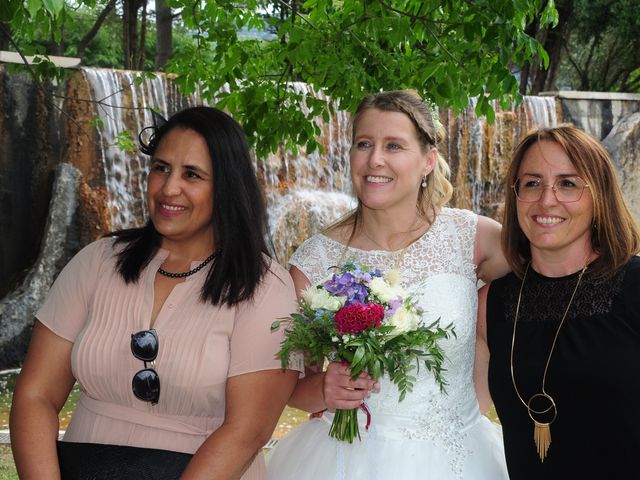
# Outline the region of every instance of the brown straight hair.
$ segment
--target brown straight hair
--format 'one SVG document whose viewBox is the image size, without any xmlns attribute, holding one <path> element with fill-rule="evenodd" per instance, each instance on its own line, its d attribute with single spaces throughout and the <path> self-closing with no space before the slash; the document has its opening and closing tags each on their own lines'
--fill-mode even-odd
<svg viewBox="0 0 640 480">
<path fill-rule="evenodd" d="M 613 273 L 640 251 L 640 230 L 626 205 L 609 155 L 601 144 L 594 138 L 570 124 L 564 124 L 553 128 L 542 128 L 531 131 L 522 139 L 514 151 L 505 181 L 505 198 L 502 234 L 502 247 L 508 262 L 515 273 L 522 277 L 524 271 L 524 267 L 531 257 L 530 244 L 519 225 L 516 206 L 517 199 L 512 188 L 517 178 L 520 165 L 527 150 L 539 141 L 555 142 L 562 147 L 575 167 L 580 177 L 586 181 L 593 199 L 594 213 L 591 241 L 593 250 L 600 255 L 592 264 L 591 271 L 601 275 L 608 275 Z"/>
</svg>

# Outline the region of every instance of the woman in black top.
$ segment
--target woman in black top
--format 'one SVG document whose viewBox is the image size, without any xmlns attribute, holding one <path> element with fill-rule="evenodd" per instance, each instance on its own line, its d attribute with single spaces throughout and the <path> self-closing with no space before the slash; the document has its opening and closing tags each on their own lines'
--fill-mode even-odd
<svg viewBox="0 0 640 480">
<path fill-rule="evenodd" d="M 523 139 L 515 151 L 508 173 L 502 236 L 503 250 L 514 272 L 484 288 L 480 308 L 483 313 L 486 299 L 486 324 L 489 349 L 489 388 L 503 427 L 505 450 L 511 479 L 640 479 L 640 257 L 636 256 L 640 248 L 639 230 L 623 200 L 609 156 L 598 142 L 578 129 L 566 125 L 532 132 Z"/>
</svg>

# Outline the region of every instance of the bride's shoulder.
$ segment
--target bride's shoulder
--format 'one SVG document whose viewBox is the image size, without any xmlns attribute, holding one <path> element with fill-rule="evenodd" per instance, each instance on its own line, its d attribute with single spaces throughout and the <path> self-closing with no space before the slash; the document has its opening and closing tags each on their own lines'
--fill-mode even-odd
<svg viewBox="0 0 640 480">
<path fill-rule="evenodd" d="M 314 235 L 302 243 L 295 251 L 288 261 L 289 268 L 294 267 L 301 271 L 312 284 L 317 284 L 320 280 L 326 276 L 328 268 L 335 263 L 343 248 L 337 241 L 329 237 L 323 232 Z"/>
<path fill-rule="evenodd" d="M 332 240 L 323 233 L 321 232 L 315 234 L 302 242 L 302 243 L 295 248 L 294 255 L 302 251 L 307 251 L 315 249 L 325 244 Z"/>
<path fill-rule="evenodd" d="M 470 220 L 478 217 L 478 215 L 472 211 L 467 209 L 458 208 L 450 207 L 442 207 L 438 215 L 445 217 L 453 219 L 464 220 Z"/>
<path fill-rule="evenodd" d="M 470 210 L 450 207 L 443 207 L 438 214 L 438 218 L 444 223 L 448 223 L 454 225 L 459 228 L 471 230 L 473 232 L 475 232 L 479 216 Z"/>
<path fill-rule="evenodd" d="M 315 234 L 303 242 L 296 251 L 301 249 L 307 251 L 319 248 L 324 250 L 325 249 L 333 247 L 342 248 L 350 243 L 352 231 L 352 226 L 341 224 L 339 225 L 332 226 Z"/>
<path fill-rule="evenodd" d="M 295 266 L 297 263 L 302 262 L 306 259 L 326 255 L 326 252 L 336 248 L 339 245 L 337 240 L 334 239 L 325 232 L 319 232 L 309 238 L 296 247 L 294 252 L 290 259 L 289 263 Z"/>
</svg>

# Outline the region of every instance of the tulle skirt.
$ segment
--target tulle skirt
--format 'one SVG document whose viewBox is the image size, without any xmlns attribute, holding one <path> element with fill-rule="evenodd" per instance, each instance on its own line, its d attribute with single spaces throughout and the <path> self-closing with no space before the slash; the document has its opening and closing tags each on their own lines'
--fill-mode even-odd
<svg viewBox="0 0 640 480">
<path fill-rule="evenodd" d="M 323 418 L 311 419 L 280 440 L 267 457 L 268 480 L 387 480 L 391 479 L 414 480 L 508 480 L 502 440 L 501 427 L 480 415 L 473 424 L 466 426 L 462 441 L 444 438 L 436 441 L 426 438 L 406 438 L 401 435 L 389 435 L 379 432 L 374 428 L 361 433 L 362 439 L 351 444 L 333 439 L 328 434 L 332 417 L 326 414 Z"/>
</svg>

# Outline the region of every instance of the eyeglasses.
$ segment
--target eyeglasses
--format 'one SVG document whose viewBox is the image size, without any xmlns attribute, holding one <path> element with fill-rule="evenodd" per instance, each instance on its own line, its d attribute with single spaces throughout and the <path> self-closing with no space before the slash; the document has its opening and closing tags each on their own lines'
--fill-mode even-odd
<svg viewBox="0 0 640 480">
<path fill-rule="evenodd" d="M 566 203 L 579 201 L 582 196 L 584 189 L 591 187 L 583 179 L 577 176 L 570 176 L 558 178 L 552 185 L 547 185 L 543 184 L 540 178 L 534 176 L 526 175 L 517 179 L 512 187 L 518 200 L 530 203 L 539 201 L 542 197 L 545 189 L 551 188 L 556 197 L 557 201 Z"/>
<path fill-rule="evenodd" d="M 132 379 L 132 390 L 134 394 L 138 399 L 156 404 L 158 403 L 160 392 L 160 385 L 159 376 L 155 369 L 155 360 L 157 356 L 159 348 L 159 343 L 157 333 L 154 329 L 139 331 L 131 335 L 131 353 L 138 359 L 144 362 L 145 368 L 137 372 Z M 151 362 L 151 368 L 147 368 L 147 362 Z"/>
</svg>

